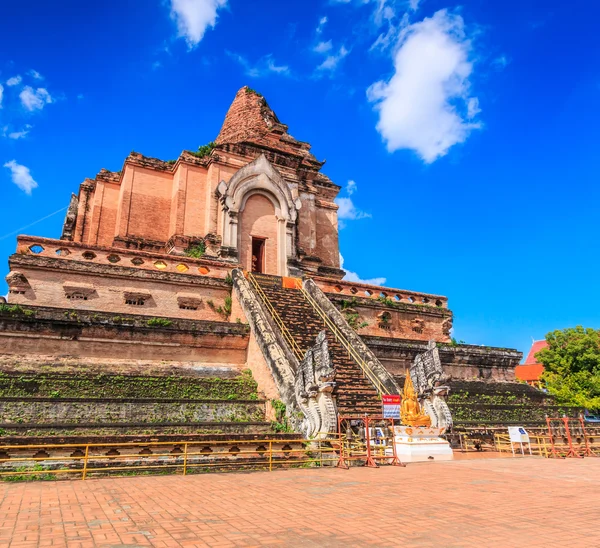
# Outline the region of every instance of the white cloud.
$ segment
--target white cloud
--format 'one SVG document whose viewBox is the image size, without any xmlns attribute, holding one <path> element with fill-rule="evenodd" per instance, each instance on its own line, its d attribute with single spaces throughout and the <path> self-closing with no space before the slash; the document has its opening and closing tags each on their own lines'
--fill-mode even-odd
<svg viewBox="0 0 600 548">
<path fill-rule="evenodd" d="M 0 83 L 0 109 L 2 108 L 2 104 L 3 98 L 4 87 Z"/>
<path fill-rule="evenodd" d="M 254 65 L 245 57 L 239 54 L 228 51 L 226 51 L 226 54 L 241 65 L 244 69 L 245 74 L 250 77 L 256 78 L 265 76 L 271 73 L 287 76 L 291 74 L 289 67 L 286 65 L 278 65 L 274 60 L 272 54 L 268 54 L 257 61 Z"/>
<path fill-rule="evenodd" d="M 33 69 L 31 69 L 26 73 L 35 79 L 41 80 L 43 77 L 39 72 Z"/>
<path fill-rule="evenodd" d="M 19 164 L 14 160 L 5 163 L 3 166 L 10 169 L 13 183 L 15 184 L 28 195 L 31 195 L 32 190 L 38 187 L 37 183 L 30 174 L 30 170 L 25 166 Z"/>
<path fill-rule="evenodd" d="M 332 49 L 332 41 L 330 40 L 326 42 L 324 41 L 319 42 L 313 49 L 315 52 L 320 53 L 325 53 Z"/>
<path fill-rule="evenodd" d="M 361 279 L 357 273 L 347 270 L 343 268 L 344 262 L 343 255 L 342 257 L 341 252 L 339 256 L 340 262 L 340 268 L 346 272 L 346 274 L 343 279 L 343 280 L 351 282 L 375 285 L 379 286 L 385 284 L 386 278 L 382 277 L 378 277 L 370 279 Z"/>
<path fill-rule="evenodd" d="M 409 9 L 413 11 L 417 11 L 419 7 L 420 1 L 421 0 L 409 0 Z"/>
<path fill-rule="evenodd" d="M 317 70 L 322 71 L 333 71 L 337 66 L 342 59 L 346 57 L 349 52 L 343 45 L 341 47 L 337 54 L 328 55 L 324 61 L 317 67 Z"/>
<path fill-rule="evenodd" d="M 277 65 L 274 61 L 271 56 L 267 56 L 267 68 L 270 72 L 274 72 L 280 74 L 289 74 L 290 71 L 288 66 L 286 65 Z"/>
<path fill-rule="evenodd" d="M 349 180 L 346 186 L 346 192 L 349 196 L 353 194 L 357 189 L 357 183 L 353 180 Z"/>
<path fill-rule="evenodd" d="M 505 55 L 500 55 L 500 56 L 494 59 L 491 64 L 496 70 L 500 71 L 504 69 L 510 63 L 510 59 Z"/>
<path fill-rule="evenodd" d="M 9 126 L 4 126 L 2 130 L 3 136 L 13 140 L 17 140 L 26 137 L 30 130 L 32 126 L 28 124 L 26 124 L 21 131 L 15 131 L 9 132 Z"/>
<path fill-rule="evenodd" d="M 350 197 L 339 197 L 335 199 L 335 202 L 338 206 L 338 218 L 344 220 L 356 220 L 366 218 L 370 218 L 371 215 L 357 208 Z"/>
<path fill-rule="evenodd" d="M 171 0 L 171 18 L 175 20 L 178 28 L 178 37 L 184 37 L 190 49 L 194 48 L 202 39 L 208 27 L 214 28 L 216 24 L 219 9 L 224 8 L 227 4 L 227 0 Z"/>
<path fill-rule="evenodd" d="M 470 77 L 473 67 L 469 59 L 471 44 L 466 36 L 462 17 L 441 9 L 431 17 L 402 29 L 394 54 L 394 74 L 389 81 L 379 81 L 371 86 L 366 93 L 380 115 L 377 128 L 385 141 L 390 152 L 400 149 L 414 150 L 427 164 L 448 153 L 450 147 L 466 140 L 472 130 L 482 127 L 480 123 L 464 119 L 470 102 L 472 115 L 479 110 L 478 104 L 469 97 Z"/>
<path fill-rule="evenodd" d="M 25 86 L 19 95 L 22 104 L 28 111 L 41 110 L 45 105 L 53 102 L 52 98 L 45 88 L 39 88 L 35 90 L 30 86 Z"/>
<path fill-rule="evenodd" d="M 374 21 L 377 26 L 381 26 L 385 21 L 389 22 L 395 17 L 396 13 L 392 6 L 389 5 L 386 0 L 377 0 L 377 5 L 376 9 L 374 13 Z"/>
<path fill-rule="evenodd" d="M 481 111 L 479 107 L 479 101 L 477 97 L 473 97 L 468 99 L 467 104 L 467 118 L 470 120 L 476 117 Z"/>
<path fill-rule="evenodd" d="M 15 86 L 21 83 L 22 79 L 23 78 L 19 75 L 18 75 L 8 79 L 6 82 L 7 86 Z"/>
<path fill-rule="evenodd" d="M 317 34 L 321 34 L 324 28 L 324 27 L 328 21 L 328 19 L 325 15 L 324 17 L 320 18 L 319 23 L 317 27 L 316 32 Z"/>
</svg>

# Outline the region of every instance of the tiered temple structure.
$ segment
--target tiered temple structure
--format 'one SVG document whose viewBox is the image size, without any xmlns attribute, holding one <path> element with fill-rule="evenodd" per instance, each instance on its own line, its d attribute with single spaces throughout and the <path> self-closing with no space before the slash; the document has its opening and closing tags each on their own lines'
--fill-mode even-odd
<svg viewBox="0 0 600 548">
<path fill-rule="evenodd" d="M 401 393 L 404 374 L 418 354 L 428 349 L 428 341 L 436 341 L 445 373 L 453 382 L 511 382 L 522 354 L 514 350 L 454 344 L 449 337 L 453 319 L 446 296 L 344 281 L 339 262 L 338 225 L 336 197 L 341 188 L 320 171 L 324 164 L 313 156 L 310 145 L 292 137 L 262 96 L 244 86 L 237 93 L 215 142 L 194 152 L 183 151 L 177 160 L 165 161 L 131 152 L 118 172 L 102 170 L 92 179 L 85 179 L 71 200 L 60 240 L 19 235 L 16 253 L 9 258 L 9 303 L 0 308 L 0 353 L 9 374 L 47 375 L 151 375 L 202 379 L 235 378 L 248 369 L 259 387 L 256 397 L 285 402 L 292 427 L 309 435 L 335 428 L 335 413 L 379 412 L 381 393 Z M 262 422 L 274 416 L 268 404 Z M 6 414 L 0 422 L 15 424 Z"/>
</svg>

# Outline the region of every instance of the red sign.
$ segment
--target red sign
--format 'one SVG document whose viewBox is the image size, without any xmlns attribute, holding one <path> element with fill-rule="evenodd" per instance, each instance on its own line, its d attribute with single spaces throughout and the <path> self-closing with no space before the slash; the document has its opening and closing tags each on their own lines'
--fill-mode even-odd
<svg viewBox="0 0 600 548">
<path fill-rule="evenodd" d="M 396 419 L 400 420 L 400 407 L 401 399 L 400 395 L 382 395 L 383 411 L 383 417 L 386 418 Z"/>
</svg>

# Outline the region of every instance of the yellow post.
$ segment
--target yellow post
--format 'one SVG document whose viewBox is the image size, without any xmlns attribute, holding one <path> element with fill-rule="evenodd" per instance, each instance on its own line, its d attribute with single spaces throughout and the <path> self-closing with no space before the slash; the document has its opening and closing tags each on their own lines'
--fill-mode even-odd
<svg viewBox="0 0 600 548">
<path fill-rule="evenodd" d="M 185 443 L 184 448 L 184 455 L 183 472 L 184 477 L 187 473 L 187 459 L 188 449 L 188 445 L 189 444 Z"/>
<path fill-rule="evenodd" d="M 84 467 L 82 473 L 82 480 L 86 480 L 88 461 L 89 449 L 89 445 L 86 445 L 85 453 L 84 458 Z"/>
<path fill-rule="evenodd" d="M 272 441 L 269 441 L 269 471 L 272 471 Z"/>
</svg>

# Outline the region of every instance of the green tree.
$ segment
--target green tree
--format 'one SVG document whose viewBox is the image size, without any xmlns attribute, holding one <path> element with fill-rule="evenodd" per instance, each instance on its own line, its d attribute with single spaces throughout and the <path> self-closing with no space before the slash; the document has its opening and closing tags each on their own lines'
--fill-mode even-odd
<svg viewBox="0 0 600 548">
<path fill-rule="evenodd" d="M 547 334 L 546 339 L 548 346 L 536 354 L 536 358 L 544 367 L 543 378 L 551 395 L 555 396 L 557 403 L 583 407 L 595 410 L 600 409 L 600 331 L 595 329 L 578 327 L 554 331 Z"/>
</svg>

